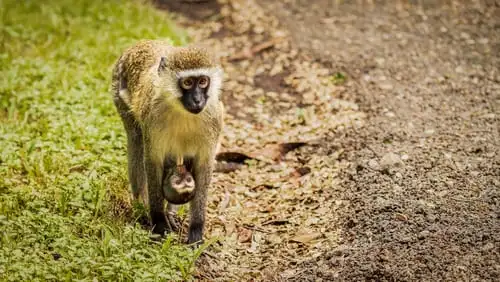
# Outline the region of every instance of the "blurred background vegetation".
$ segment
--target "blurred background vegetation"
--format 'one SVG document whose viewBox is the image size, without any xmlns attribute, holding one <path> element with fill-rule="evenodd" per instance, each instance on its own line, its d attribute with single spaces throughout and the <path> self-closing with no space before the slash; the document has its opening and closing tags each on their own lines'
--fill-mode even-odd
<svg viewBox="0 0 500 282">
<path fill-rule="evenodd" d="M 139 280 L 178 280 L 190 277 L 195 259 L 199 253 L 179 244 L 174 236 L 161 243 L 151 242 L 148 232 L 135 223 L 135 212 L 129 201 L 126 171 L 125 138 L 121 123 L 114 108 L 109 91 L 112 65 L 124 48 L 143 38 L 170 38 L 174 44 L 184 44 L 187 38 L 174 27 L 165 14 L 146 4 L 136 1 L 103 1 L 81 0 L 30 1 L 0 0 L 0 280 L 91 280 L 95 278 L 102 281 Z"/>
</svg>

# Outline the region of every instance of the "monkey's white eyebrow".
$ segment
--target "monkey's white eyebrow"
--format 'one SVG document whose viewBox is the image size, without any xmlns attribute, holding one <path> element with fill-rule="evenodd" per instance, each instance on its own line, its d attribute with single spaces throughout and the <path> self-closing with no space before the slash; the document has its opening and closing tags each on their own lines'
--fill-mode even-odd
<svg viewBox="0 0 500 282">
<path fill-rule="evenodd" d="M 219 67 L 214 67 L 212 68 L 202 68 L 192 69 L 180 71 L 176 74 L 178 79 L 179 78 L 194 76 L 200 76 L 204 75 L 212 78 L 216 76 L 221 75 L 222 71 L 223 70 Z"/>
</svg>

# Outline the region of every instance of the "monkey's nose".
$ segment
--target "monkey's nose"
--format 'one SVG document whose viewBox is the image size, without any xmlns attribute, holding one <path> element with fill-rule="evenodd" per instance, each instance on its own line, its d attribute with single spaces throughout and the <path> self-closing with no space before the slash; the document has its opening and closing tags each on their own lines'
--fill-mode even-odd
<svg viewBox="0 0 500 282">
<path fill-rule="evenodd" d="M 194 105 L 199 106 L 201 106 L 202 102 L 200 97 L 195 97 L 197 96 L 193 97 L 193 101 Z"/>
<path fill-rule="evenodd" d="M 193 98 L 193 102 L 194 108 L 199 109 L 197 110 L 202 110 L 204 108 L 204 104 L 202 100 L 194 100 Z"/>
</svg>

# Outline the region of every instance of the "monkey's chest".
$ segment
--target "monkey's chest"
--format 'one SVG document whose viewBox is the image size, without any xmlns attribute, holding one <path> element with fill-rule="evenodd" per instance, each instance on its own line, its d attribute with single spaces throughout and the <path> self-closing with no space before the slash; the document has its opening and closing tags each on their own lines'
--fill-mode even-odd
<svg viewBox="0 0 500 282">
<path fill-rule="evenodd" d="M 201 149 L 206 146 L 206 142 L 204 142 L 204 138 L 196 132 L 185 132 L 181 133 L 175 134 L 170 134 L 165 137 L 164 142 L 165 150 L 165 154 L 176 156 L 194 156 L 200 153 Z"/>
<path fill-rule="evenodd" d="M 154 149 L 160 157 L 165 157 L 169 156 L 176 157 L 181 156 L 188 157 L 192 157 L 203 154 L 209 144 L 207 137 L 203 135 L 199 124 L 195 122 L 187 122 L 185 121 L 181 123 L 175 124 L 170 123 L 169 126 L 155 133 L 154 142 L 156 144 Z"/>
</svg>

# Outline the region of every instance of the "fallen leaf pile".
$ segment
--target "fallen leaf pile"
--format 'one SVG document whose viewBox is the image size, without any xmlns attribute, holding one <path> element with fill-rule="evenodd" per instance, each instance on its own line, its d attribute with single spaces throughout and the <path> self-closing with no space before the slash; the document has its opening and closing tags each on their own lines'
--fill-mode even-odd
<svg viewBox="0 0 500 282">
<path fill-rule="evenodd" d="M 264 14 L 261 8 L 253 1 L 233 0 L 221 0 L 221 15 L 215 21 L 194 22 L 178 16 L 196 42 L 207 46 L 221 58 L 225 72 L 223 98 L 227 111 L 221 149 L 218 157 L 219 161 L 242 164 L 239 169 L 228 173 L 216 173 L 209 195 L 207 237 L 221 237 L 220 244 L 208 250 L 199 265 L 198 277 L 210 280 L 249 280 L 293 276 L 293 270 L 281 271 L 337 246 L 339 228 L 330 225 L 337 209 L 346 203 L 332 198 L 330 191 L 336 189 L 338 170 L 346 164 L 341 161 L 342 150 L 326 153 L 320 142 L 332 142 L 333 133 L 349 127 L 362 127 L 364 118 L 356 104 L 336 98 L 344 89 L 337 81 L 335 72 L 315 62 L 291 46 L 289 36 L 274 17 Z"/>
</svg>

